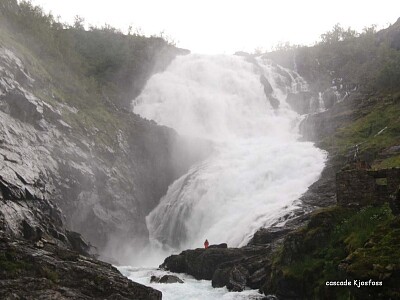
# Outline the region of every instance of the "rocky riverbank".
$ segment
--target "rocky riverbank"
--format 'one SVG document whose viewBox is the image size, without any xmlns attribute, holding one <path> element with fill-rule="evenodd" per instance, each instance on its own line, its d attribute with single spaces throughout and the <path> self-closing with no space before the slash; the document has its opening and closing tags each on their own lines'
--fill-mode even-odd
<svg viewBox="0 0 400 300">
<path fill-rule="evenodd" d="M 33 197 L 24 189 L 20 189 L 1 177 L 0 186 L 1 193 L 0 206 L 0 298 L 5 299 L 91 299 L 95 298 L 108 299 L 161 299 L 161 292 L 130 281 L 111 265 L 97 260 L 94 255 L 88 254 L 94 250 L 78 233 L 66 230 L 62 221 L 61 211 L 48 200 L 38 197 Z"/>
</svg>

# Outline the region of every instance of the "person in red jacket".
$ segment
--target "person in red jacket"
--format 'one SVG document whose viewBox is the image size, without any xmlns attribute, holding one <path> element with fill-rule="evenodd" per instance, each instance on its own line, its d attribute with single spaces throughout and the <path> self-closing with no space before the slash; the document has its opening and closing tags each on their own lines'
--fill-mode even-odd
<svg viewBox="0 0 400 300">
<path fill-rule="evenodd" d="M 204 243 L 205 250 L 206 249 L 209 247 L 209 243 L 207 239 L 206 239 Z"/>
</svg>

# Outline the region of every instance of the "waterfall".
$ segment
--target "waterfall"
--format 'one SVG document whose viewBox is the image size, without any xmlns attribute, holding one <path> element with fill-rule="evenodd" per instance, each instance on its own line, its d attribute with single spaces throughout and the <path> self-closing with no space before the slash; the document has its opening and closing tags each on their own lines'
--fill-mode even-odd
<svg viewBox="0 0 400 300">
<path fill-rule="evenodd" d="M 211 140 L 214 145 L 214 151 L 207 159 L 192 167 L 189 172 L 171 184 L 167 192 L 158 205 L 146 218 L 150 238 L 177 249 L 200 247 L 206 238 L 212 243 L 227 242 L 229 246 L 244 246 L 259 228 L 272 225 L 281 217 L 299 206 L 297 200 L 320 175 L 324 165 L 325 153 L 311 143 L 299 141 L 298 125 L 301 117 L 290 108 L 285 101 L 288 92 L 297 92 L 299 84 L 305 82 L 299 75 L 261 58 L 252 61 L 244 57 L 223 55 L 190 55 L 178 56 L 165 71 L 152 76 L 141 94 L 133 102 L 134 112 L 159 124 L 171 127 L 181 134 Z M 262 74 L 273 88 L 268 96 L 260 80 Z M 269 100 L 271 96 L 279 101 L 279 108 L 273 109 Z"/>
</svg>

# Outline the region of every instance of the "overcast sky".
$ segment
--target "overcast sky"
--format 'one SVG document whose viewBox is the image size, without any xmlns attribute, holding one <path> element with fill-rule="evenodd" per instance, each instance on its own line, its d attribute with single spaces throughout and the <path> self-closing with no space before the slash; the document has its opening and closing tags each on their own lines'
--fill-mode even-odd
<svg viewBox="0 0 400 300">
<path fill-rule="evenodd" d="M 56 16 L 61 16 L 62 21 L 72 23 L 75 15 L 83 16 L 87 24 L 98 25 L 109 24 L 125 31 L 130 25 L 147 35 L 158 34 L 162 32 L 176 42 L 179 47 L 186 48 L 196 53 L 233 53 L 237 51 L 244 51 L 253 52 L 257 47 L 267 51 L 273 46 L 279 43 L 288 41 L 293 44 L 313 44 L 321 34 L 329 30 L 338 22 L 345 27 L 350 26 L 360 32 L 365 26 L 375 24 L 380 28 L 386 27 L 397 20 L 400 16 L 400 0 L 363 1 L 341 0 L 327 1 L 319 0 L 278 0 L 274 1 L 266 0 L 194 0 L 59 0 L 33 0 L 32 2 L 43 7 L 46 12 L 50 11 Z"/>
</svg>

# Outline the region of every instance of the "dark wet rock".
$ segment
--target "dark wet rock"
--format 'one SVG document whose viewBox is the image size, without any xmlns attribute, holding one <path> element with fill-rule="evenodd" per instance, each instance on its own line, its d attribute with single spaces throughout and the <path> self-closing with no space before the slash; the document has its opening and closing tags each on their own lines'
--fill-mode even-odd
<svg viewBox="0 0 400 300">
<path fill-rule="evenodd" d="M 66 230 L 62 220 L 61 211 L 51 202 L 45 199 L 4 199 L 5 194 L 10 195 L 10 193 L 4 193 L 0 201 L 0 299 L 92 299 L 96 298 L 107 299 L 161 299 L 161 292 L 152 289 L 133 282 L 122 276 L 118 270 L 109 264 L 97 260 L 89 252 L 91 247 L 85 242 L 80 234 Z M 3 180 L 4 186 L 8 186 L 7 182 Z M 20 196 L 24 193 L 15 193 Z"/>
<path fill-rule="evenodd" d="M 399 215 L 400 213 L 400 185 L 396 192 L 391 195 L 389 202 L 390 207 L 393 213 L 394 214 Z"/>
<path fill-rule="evenodd" d="M 279 100 L 273 96 L 271 95 L 267 97 L 271 105 L 274 109 L 278 109 L 280 104 Z"/>
<path fill-rule="evenodd" d="M 298 300 L 303 299 L 304 299 L 304 296 L 302 292 L 302 286 L 301 281 L 296 280 L 292 279 L 283 279 L 278 281 L 278 283 L 276 291 L 276 295 L 278 299 Z"/>
<path fill-rule="evenodd" d="M 273 91 L 273 89 L 267 78 L 266 79 L 265 75 L 261 75 L 260 77 L 260 81 L 264 88 L 264 91 L 267 96 L 269 96 Z"/>
<path fill-rule="evenodd" d="M 279 100 L 273 95 L 273 89 L 270 83 L 267 78 L 263 75 L 260 75 L 260 81 L 264 88 L 264 92 L 273 109 L 278 109 L 280 104 Z M 254 62 L 254 64 L 256 64 L 258 66 L 257 62 Z"/>
<path fill-rule="evenodd" d="M 314 112 L 319 107 L 316 107 L 315 96 L 313 93 L 309 92 L 298 92 L 296 93 L 289 93 L 287 96 L 286 102 L 290 105 L 293 110 L 302 115 Z"/>
<path fill-rule="evenodd" d="M 270 247 L 254 247 L 232 248 L 219 248 L 203 249 L 187 250 L 178 255 L 173 255 L 165 259 L 164 263 L 159 267 L 173 272 L 186 273 L 193 276 L 197 279 L 201 279 L 212 280 L 212 285 L 215 287 L 227 286 L 228 290 L 241 291 L 247 286 L 254 288 L 259 288 L 263 283 L 262 279 L 263 275 L 261 270 L 271 262 L 268 256 L 270 253 Z"/>
<path fill-rule="evenodd" d="M 166 270 L 179 273 L 182 272 L 193 276 L 197 279 L 202 279 L 211 280 L 215 271 L 221 263 L 230 261 L 237 260 L 243 257 L 244 250 L 235 248 L 231 248 L 227 249 L 199 249 L 183 251 L 180 255 L 173 255 L 165 259 L 164 263 L 160 267 Z"/>
<path fill-rule="evenodd" d="M 325 207 L 336 204 L 336 184 L 335 180 L 336 176 L 336 172 L 340 170 L 343 165 L 343 157 L 337 156 L 329 156 L 324 168 L 319 179 L 310 186 L 306 192 L 300 199 L 302 203 L 312 208 L 319 207 Z"/>
<path fill-rule="evenodd" d="M 338 128 L 344 127 L 361 117 L 369 113 L 371 107 L 374 106 L 379 99 L 360 93 L 352 93 L 344 101 L 338 102 L 331 108 L 323 112 L 316 114 L 308 115 L 300 125 L 300 131 L 305 140 L 313 141 L 317 142 L 321 141 L 324 137 L 333 135 Z"/>
<path fill-rule="evenodd" d="M 82 256 L 72 251 L 55 247 L 44 249 L 39 249 L 24 241 L 12 241 L 2 238 L 0 242 L 0 263 L 2 267 L 0 271 L 0 299 L 7 299 L 131 299 L 142 299 L 157 300 L 161 299 L 161 292 L 133 282 L 121 275 L 117 269 L 110 265 L 88 257 Z"/>
<path fill-rule="evenodd" d="M 280 300 L 274 295 L 267 295 L 266 297 L 262 298 L 262 300 Z"/>
<path fill-rule="evenodd" d="M 329 109 L 333 107 L 333 106 L 339 99 L 338 100 L 338 95 L 333 88 L 329 88 L 322 93 L 322 98 L 324 105 L 325 109 Z"/>
<path fill-rule="evenodd" d="M 269 228 L 262 228 L 257 231 L 249 243 L 249 245 L 267 245 L 286 235 L 290 230 L 290 229 L 284 227 L 278 228 L 271 227 Z"/>
<path fill-rule="evenodd" d="M 151 276 L 150 282 L 153 283 L 184 283 L 184 281 L 178 277 L 174 275 L 164 275 L 160 277 L 156 276 Z"/>
<path fill-rule="evenodd" d="M 222 244 L 217 244 L 209 245 L 208 249 L 209 248 L 220 248 L 224 249 L 228 248 L 227 244 L 225 243 L 220 243 Z"/>
<path fill-rule="evenodd" d="M 92 249 L 93 250 L 90 244 L 84 240 L 84 239 L 81 234 L 80 234 L 76 232 L 66 230 L 66 236 L 71 245 L 72 249 L 77 252 L 83 255 L 85 255 L 85 253 L 90 253 Z"/>
<path fill-rule="evenodd" d="M 267 262 L 264 267 L 256 271 L 247 278 L 247 286 L 253 289 L 257 289 L 261 287 L 265 282 L 267 278 L 267 275 L 270 271 L 270 261 L 267 261 Z"/>
<path fill-rule="evenodd" d="M 249 275 L 249 271 L 241 265 L 236 265 L 232 267 L 224 269 L 217 269 L 213 277 L 212 283 L 213 287 L 221 287 L 226 286 L 230 291 L 239 292 L 244 290 L 246 286 Z"/>
</svg>

